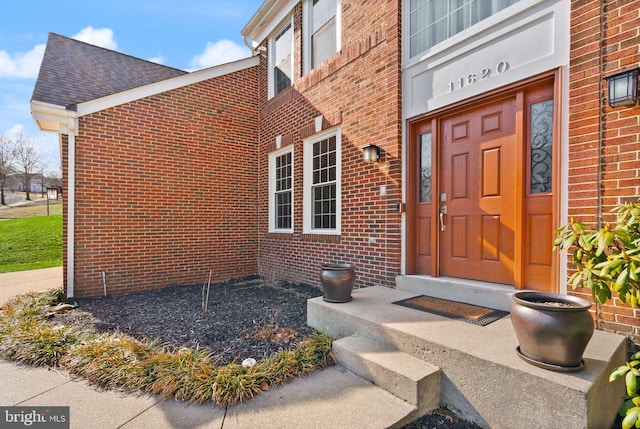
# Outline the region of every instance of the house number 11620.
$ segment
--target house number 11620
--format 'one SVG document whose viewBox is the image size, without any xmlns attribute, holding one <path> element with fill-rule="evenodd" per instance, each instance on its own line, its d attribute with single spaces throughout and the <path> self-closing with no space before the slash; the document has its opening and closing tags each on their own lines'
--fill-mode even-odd
<svg viewBox="0 0 640 429">
<path fill-rule="evenodd" d="M 508 70 L 509 64 L 505 61 L 501 61 L 493 68 L 488 68 L 486 67 L 481 69 L 479 74 L 473 73 L 468 74 L 466 77 L 460 77 L 455 81 L 451 81 L 448 83 L 449 91 L 452 92 L 455 90 L 463 88 L 463 87 L 472 85 L 477 82 L 487 79 L 493 75 L 497 75 L 503 73 Z"/>
</svg>

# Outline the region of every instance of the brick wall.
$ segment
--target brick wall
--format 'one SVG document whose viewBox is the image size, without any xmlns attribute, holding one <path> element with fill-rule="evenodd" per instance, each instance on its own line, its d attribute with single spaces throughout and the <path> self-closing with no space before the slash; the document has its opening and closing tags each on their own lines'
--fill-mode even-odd
<svg viewBox="0 0 640 429">
<path fill-rule="evenodd" d="M 259 272 L 266 277 L 319 285 L 318 275 L 320 263 L 341 261 L 356 264 L 357 286 L 383 285 L 392 286 L 400 270 L 401 219 L 396 206 L 401 199 L 401 120 L 400 1 L 379 2 L 356 1 L 342 2 L 342 50 L 318 67 L 303 76 L 301 60 L 302 41 L 301 34 L 302 8 L 300 4 L 296 7 L 294 17 L 294 86 L 267 101 L 267 63 L 266 40 L 261 47 L 260 100 L 261 105 L 259 171 L 260 183 L 259 194 L 266 197 L 268 190 L 268 153 L 275 149 L 276 136 L 282 136 L 282 144 L 294 145 L 294 234 L 268 234 L 268 199 L 262 197 L 259 209 Z M 302 229 L 303 161 L 303 139 L 314 134 L 314 118 L 323 115 L 323 129 L 340 125 L 342 137 L 342 227 L 340 236 L 304 235 Z M 384 150 L 382 162 L 368 165 L 362 161 L 362 147 L 374 142 Z M 387 196 L 380 196 L 380 185 L 386 185 Z"/>
<path fill-rule="evenodd" d="M 256 154 L 258 109 L 255 88 L 258 69 L 254 67 L 83 116 L 79 121 L 79 134 L 76 138 L 75 297 L 99 296 L 103 293 L 102 272 L 106 272 L 107 294 L 117 295 L 171 285 L 203 283 L 211 269 L 215 280 L 238 278 L 256 273 L 257 235 L 256 224 L 257 184 L 256 180 L 257 160 Z M 67 178 L 68 138 L 63 138 L 63 177 Z M 67 211 L 65 205 L 65 249 Z"/>
<path fill-rule="evenodd" d="M 609 212 L 615 206 L 626 201 L 637 199 L 640 193 L 640 107 L 611 108 L 606 104 L 607 88 L 605 77 L 626 69 L 637 68 L 640 64 L 640 0 L 606 0 L 602 9 L 598 0 L 573 0 L 571 10 L 571 48 L 569 110 L 569 215 L 595 226 L 599 222 L 615 222 L 615 216 Z M 610 302 L 599 307 L 601 328 L 630 335 L 638 343 L 640 339 L 640 312 L 622 304 L 615 298 Z M 574 293 L 590 298 L 590 292 L 584 288 Z"/>
</svg>

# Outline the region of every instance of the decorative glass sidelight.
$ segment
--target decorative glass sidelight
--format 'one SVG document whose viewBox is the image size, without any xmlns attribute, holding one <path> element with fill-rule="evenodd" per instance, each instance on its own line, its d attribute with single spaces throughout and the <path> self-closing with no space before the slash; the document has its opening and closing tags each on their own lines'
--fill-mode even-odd
<svg viewBox="0 0 640 429">
<path fill-rule="evenodd" d="M 432 144 L 432 133 L 427 133 L 420 136 L 420 182 L 420 191 L 419 202 L 432 202 L 432 164 L 431 160 Z"/>
<path fill-rule="evenodd" d="M 543 193 L 547 193 L 552 191 L 552 140 L 553 118 L 553 98 L 542 102 L 531 104 L 531 130 L 530 153 L 530 194 Z"/>
</svg>

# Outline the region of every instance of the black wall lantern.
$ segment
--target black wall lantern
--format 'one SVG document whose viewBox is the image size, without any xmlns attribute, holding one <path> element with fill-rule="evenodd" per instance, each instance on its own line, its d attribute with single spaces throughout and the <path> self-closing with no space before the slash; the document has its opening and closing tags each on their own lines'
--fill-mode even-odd
<svg viewBox="0 0 640 429">
<path fill-rule="evenodd" d="M 628 106 L 633 106 L 637 104 L 638 98 L 638 69 L 626 71 L 607 77 L 608 85 L 608 103 L 611 107 Z"/>
<path fill-rule="evenodd" d="M 377 162 L 380 158 L 380 149 L 377 145 L 370 144 L 367 146 L 362 148 L 363 152 L 363 161 L 368 163 L 372 163 Z"/>
</svg>

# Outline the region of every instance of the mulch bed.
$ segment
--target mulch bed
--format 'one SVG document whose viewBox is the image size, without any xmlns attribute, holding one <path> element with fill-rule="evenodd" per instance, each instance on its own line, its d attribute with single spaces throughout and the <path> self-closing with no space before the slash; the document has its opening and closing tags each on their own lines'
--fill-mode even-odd
<svg viewBox="0 0 640 429">
<path fill-rule="evenodd" d="M 147 338 L 168 346 L 183 347 L 197 347 L 209 350 L 217 358 L 219 364 L 234 362 L 238 363 L 247 358 L 261 359 L 279 350 L 295 348 L 303 338 L 313 333 L 306 323 L 306 300 L 322 295 L 322 291 L 317 287 L 301 284 L 281 283 L 266 285 L 258 278 L 248 278 L 239 281 L 210 284 L 207 312 L 203 311 L 203 285 L 173 286 L 124 296 L 77 300 L 78 308 L 68 312 L 52 315 L 51 322 L 94 332 L 121 332 L 136 338 Z M 442 408 L 408 425 L 406 429 L 480 429 L 477 425 L 464 421 L 448 410 Z"/>
<path fill-rule="evenodd" d="M 69 312 L 57 314 L 52 318 L 52 322 L 95 332 L 120 332 L 138 338 L 147 338 L 163 344 L 179 347 L 198 347 L 211 351 L 221 365 L 232 362 L 240 363 L 247 358 L 262 359 L 281 349 L 291 349 L 296 347 L 302 339 L 314 332 L 306 324 L 306 300 L 323 294 L 319 288 L 307 285 L 282 283 L 266 286 L 260 279 L 250 278 L 235 282 L 212 283 L 209 288 L 207 311 L 203 311 L 203 285 L 173 286 L 124 296 L 77 300 L 78 308 Z"/>
</svg>

